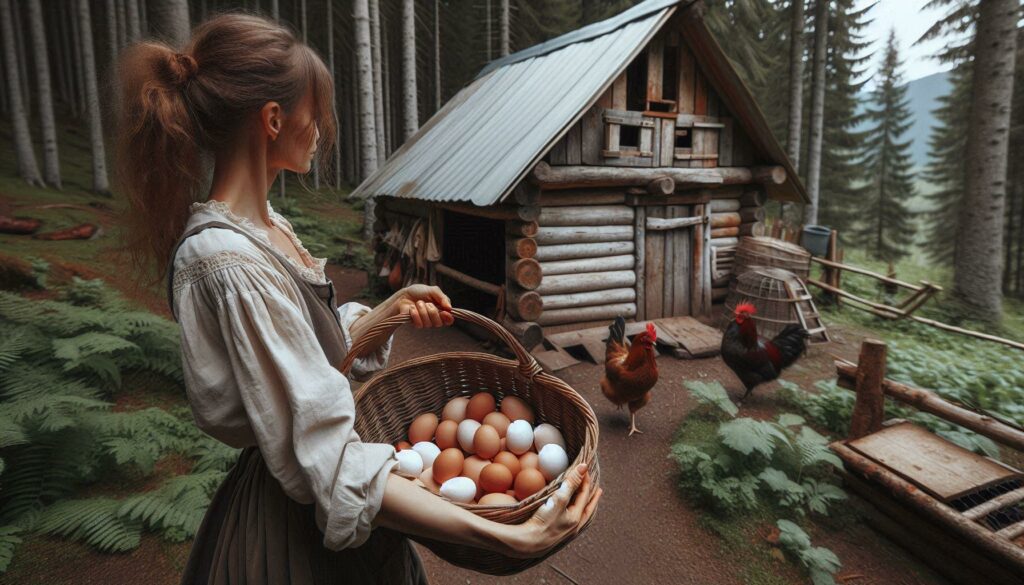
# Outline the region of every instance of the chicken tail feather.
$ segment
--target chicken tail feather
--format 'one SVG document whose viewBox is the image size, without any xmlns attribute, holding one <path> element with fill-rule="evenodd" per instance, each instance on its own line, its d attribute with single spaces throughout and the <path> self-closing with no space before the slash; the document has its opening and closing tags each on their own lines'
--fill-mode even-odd
<svg viewBox="0 0 1024 585">
<path fill-rule="evenodd" d="M 615 318 L 613 322 L 609 327 L 609 336 L 606 342 L 606 348 L 610 350 L 613 346 L 612 343 L 622 346 L 624 345 L 625 331 L 625 319 L 620 316 Z"/>
<path fill-rule="evenodd" d="M 806 349 L 806 341 L 810 334 L 801 326 L 794 324 L 789 324 L 782 331 L 771 340 L 772 345 L 778 350 L 779 358 L 779 363 L 775 366 L 779 371 L 793 364 Z"/>
</svg>

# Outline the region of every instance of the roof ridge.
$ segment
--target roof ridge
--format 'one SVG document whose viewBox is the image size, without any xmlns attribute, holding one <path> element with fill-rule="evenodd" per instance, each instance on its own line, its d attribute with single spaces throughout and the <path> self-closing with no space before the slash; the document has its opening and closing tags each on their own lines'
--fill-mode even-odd
<svg viewBox="0 0 1024 585">
<path fill-rule="evenodd" d="M 646 0 L 604 20 L 592 23 L 582 28 L 571 31 L 554 38 L 492 61 L 485 66 L 473 79 L 476 80 L 499 68 L 521 61 L 546 54 L 573 44 L 590 40 L 607 34 L 629 23 L 647 16 L 660 10 L 679 4 L 691 4 L 697 0 Z"/>
</svg>

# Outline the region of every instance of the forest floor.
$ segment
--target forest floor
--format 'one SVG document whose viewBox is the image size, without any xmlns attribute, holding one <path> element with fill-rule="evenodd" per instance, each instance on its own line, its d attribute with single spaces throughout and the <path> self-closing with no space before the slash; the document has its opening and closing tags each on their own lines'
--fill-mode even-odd
<svg viewBox="0 0 1024 585">
<path fill-rule="evenodd" d="M 695 402 L 683 386 L 684 379 L 720 380 L 736 398 L 741 386 L 719 359 L 685 360 L 659 356 L 660 380 L 651 403 L 637 415 L 642 434 L 628 437 L 628 413 L 616 410 L 598 391 L 602 367 L 585 362 L 557 372 L 591 404 L 599 419 L 601 479 L 605 494 L 593 524 L 569 546 L 537 566 L 515 576 L 495 578 L 452 567 L 418 546 L 432 582 L 438 585 L 472 583 L 519 583 L 638 584 L 655 583 L 776 584 L 809 582 L 803 571 L 764 541 L 773 521 L 759 518 L 723 521 L 692 505 L 678 487 L 679 469 L 668 453 Z M 13 156 L 0 156 L 0 213 L 42 218 L 47 232 L 90 220 L 105 228 L 101 238 L 83 241 L 47 242 L 23 236 L 0 235 L 0 289 L 38 259 L 49 263 L 51 279 L 101 278 L 149 311 L 168 316 L 162 284 L 135 290 L 132 275 L 119 256 L 114 199 L 88 194 L 88 159 L 83 156 L 65 158 L 65 191 L 28 188 L 15 177 Z M 150 585 L 177 584 L 190 543 L 170 543 L 146 532 L 138 549 L 126 554 L 101 554 L 77 543 L 53 537 L 29 535 L 15 553 L 9 572 L 0 576 L 0 583 L 75 584 L 145 583 Z M 862 504 L 851 494 L 852 504 L 834 518 L 815 522 L 809 531 L 816 545 L 831 548 L 844 563 L 837 580 L 852 585 L 939 583 L 945 582 L 903 550 L 861 522 L 855 508 Z M 785 377 L 809 390 L 815 381 L 833 377 L 832 354 L 855 359 L 861 338 L 879 334 L 861 325 L 846 323 L 831 327 L 832 345 L 813 348 Z M 478 341 L 457 328 L 424 331 L 405 328 L 397 332 L 391 364 L 443 350 L 486 351 Z M 301 213 L 309 223 L 332 223 L 341 237 L 356 235 L 360 213 L 332 197 L 303 195 L 280 205 Z M 373 303 L 365 294 L 366 272 L 331 264 L 328 272 L 337 285 L 339 299 Z M 776 384 L 759 389 L 742 407 L 741 415 L 771 419 L 783 408 L 775 398 Z M 153 406 L 184 405 L 184 395 L 152 395 L 142 392 L 130 398 Z M 69 129 L 61 141 L 84 149 L 84 136 Z M 175 474 L 175 458 L 158 463 L 157 474 Z M 323 231 L 320 245 L 338 249 L 338 239 Z M 316 255 L 326 255 L 323 249 L 310 249 Z M 349 265 L 360 266 L 359 257 Z"/>
</svg>

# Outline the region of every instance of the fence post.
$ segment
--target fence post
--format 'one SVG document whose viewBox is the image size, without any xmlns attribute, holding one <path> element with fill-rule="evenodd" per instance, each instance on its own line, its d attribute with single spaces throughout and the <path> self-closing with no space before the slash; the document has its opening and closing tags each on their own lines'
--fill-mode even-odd
<svg viewBox="0 0 1024 585">
<path fill-rule="evenodd" d="M 862 344 L 858 361 L 855 387 L 856 397 L 850 426 L 849 439 L 856 439 L 880 430 L 884 416 L 884 396 L 882 384 L 885 377 L 887 348 L 885 342 L 874 339 L 865 339 Z"/>
</svg>

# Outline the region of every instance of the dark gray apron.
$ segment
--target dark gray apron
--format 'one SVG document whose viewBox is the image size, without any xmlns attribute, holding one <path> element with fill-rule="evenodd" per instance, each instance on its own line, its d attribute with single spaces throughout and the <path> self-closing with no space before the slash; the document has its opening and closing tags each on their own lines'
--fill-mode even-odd
<svg viewBox="0 0 1024 585">
<path fill-rule="evenodd" d="M 427 585 L 427 578 L 419 556 L 409 540 L 400 533 L 383 527 L 373 530 L 368 540 L 359 547 L 334 552 L 323 547 L 323 535 L 315 521 L 315 505 L 297 503 L 287 496 L 276 479 L 270 474 L 257 446 L 243 448 L 238 460 L 214 496 L 195 537 L 181 581 L 182 585 L 303 585 L 372 584 Z M 168 300 L 173 315 L 173 259 L 185 238 L 210 227 L 230 229 L 245 236 L 257 246 L 275 257 L 297 284 L 316 336 L 328 359 L 338 368 L 346 356 L 333 283 L 315 284 L 303 278 L 283 254 L 231 223 L 213 220 L 196 225 L 185 232 L 174 247 L 167 279 Z"/>
</svg>

